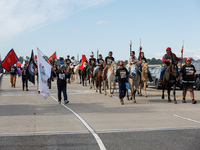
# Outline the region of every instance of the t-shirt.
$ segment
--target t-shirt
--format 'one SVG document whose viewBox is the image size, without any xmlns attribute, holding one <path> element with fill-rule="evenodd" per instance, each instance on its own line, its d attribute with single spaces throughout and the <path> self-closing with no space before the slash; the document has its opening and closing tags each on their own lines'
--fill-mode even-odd
<svg viewBox="0 0 200 150">
<path fill-rule="evenodd" d="M 64 71 L 59 70 L 59 71 L 56 72 L 57 76 L 57 86 L 61 87 L 65 87 L 66 85 L 66 78 L 67 76 Z"/>
<path fill-rule="evenodd" d="M 70 64 L 71 62 L 71 60 L 69 59 L 67 59 L 65 60 L 66 64 Z"/>
<path fill-rule="evenodd" d="M 94 58 L 90 58 L 89 61 L 90 65 L 92 65 L 96 63 L 96 59 Z"/>
<path fill-rule="evenodd" d="M 26 77 L 26 73 L 27 69 L 24 69 L 22 73 L 22 77 Z"/>
<path fill-rule="evenodd" d="M 104 61 L 103 59 L 97 59 L 98 66 L 99 65 L 103 65 Z"/>
<path fill-rule="evenodd" d="M 118 82 L 129 82 L 127 81 L 128 73 L 127 69 L 123 67 L 124 68 L 117 69 L 115 77 L 116 76 L 118 78 Z"/>
<path fill-rule="evenodd" d="M 114 60 L 114 58 L 112 57 L 107 56 L 105 59 L 106 66 L 107 64 L 111 64 Z"/>
<path fill-rule="evenodd" d="M 182 78 L 183 78 L 182 81 L 184 83 L 195 83 L 195 80 L 194 76 L 196 71 L 195 67 L 192 65 L 189 66 L 185 65 L 181 68 L 180 72 L 183 73 Z"/>
<path fill-rule="evenodd" d="M 14 66 L 13 65 L 10 69 L 10 74 L 12 75 L 16 75 L 17 73 L 17 68 Z"/>
</svg>

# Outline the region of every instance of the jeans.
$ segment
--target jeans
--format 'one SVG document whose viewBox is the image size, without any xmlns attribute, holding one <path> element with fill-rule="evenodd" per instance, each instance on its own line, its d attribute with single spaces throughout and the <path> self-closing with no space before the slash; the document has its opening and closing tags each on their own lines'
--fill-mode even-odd
<svg viewBox="0 0 200 150">
<path fill-rule="evenodd" d="M 164 74 L 166 69 L 166 68 L 167 67 L 163 67 L 161 71 L 159 81 Z"/>
<path fill-rule="evenodd" d="M 119 98 L 122 99 L 125 97 L 126 93 L 126 84 L 124 82 L 120 82 L 118 83 L 119 85 Z"/>
<path fill-rule="evenodd" d="M 68 100 L 66 92 L 67 89 L 65 85 L 64 87 L 61 86 L 56 87 L 58 88 L 58 101 L 61 101 L 61 92 L 63 92 L 64 101 Z"/>
<path fill-rule="evenodd" d="M 23 89 L 23 91 L 26 83 L 26 89 L 28 89 L 28 79 L 24 78 L 22 78 L 22 83 Z"/>
</svg>

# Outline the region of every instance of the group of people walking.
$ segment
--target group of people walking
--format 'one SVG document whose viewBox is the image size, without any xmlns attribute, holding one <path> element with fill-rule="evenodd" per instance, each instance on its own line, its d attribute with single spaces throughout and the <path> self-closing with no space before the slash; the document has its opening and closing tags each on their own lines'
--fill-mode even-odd
<svg viewBox="0 0 200 150">
<path fill-rule="evenodd" d="M 52 73 L 51 77 L 48 81 L 48 86 L 53 81 L 55 77 L 57 78 L 58 100 L 59 103 L 61 103 L 61 92 L 63 92 L 64 102 L 65 104 L 69 103 L 67 95 L 67 78 L 70 84 L 70 75 L 74 73 L 73 68 L 77 65 L 82 63 L 81 59 L 78 63 L 72 55 L 71 60 L 68 54 L 66 61 L 63 57 L 60 57 L 58 64 L 53 57 L 51 59 L 49 63 L 52 65 Z M 119 67 L 116 72 L 115 77 L 115 82 L 119 82 L 119 98 L 122 105 L 124 104 L 123 98 L 125 97 L 126 93 L 126 84 L 130 78 L 132 78 L 129 74 L 129 69 L 132 64 L 136 64 L 138 71 L 141 72 L 143 64 L 147 62 L 143 52 L 141 52 L 138 58 L 135 56 L 135 52 L 132 50 L 131 55 L 128 59 L 127 67 L 125 67 L 123 62 L 119 62 Z M 178 81 L 181 77 L 183 78 L 182 83 L 183 81 L 183 98 L 182 103 L 186 103 L 185 96 L 186 98 L 187 89 L 189 89 L 193 104 L 196 104 L 194 97 L 193 87 L 195 82 L 195 72 L 196 72 L 195 68 L 191 63 L 191 58 L 188 58 L 185 60 L 186 64 L 180 69 L 180 73 L 176 80 Z M 100 67 L 103 66 L 103 73 L 102 75 L 104 79 L 107 70 L 110 66 L 113 61 L 115 61 L 112 51 L 109 51 L 108 55 L 104 60 L 101 54 L 98 55 L 98 59 L 94 58 L 93 52 L 90 56 L 89 60 L 84 61 L 88 63 L 88 67 L 87 71 L 93 66 L 94 68 L 93 77 L 95 77 Z M 172 51 L 170 47 L 166 48 L 166 54 L 163 56 L 162 60 L 165 65 L 162 70 L 160 76 L 160 83 L 162 82 L 164 73 L 166 69 L 171 63 L 177 65 L 179 61 L 184 58 L 178 58 Z M 25 67 L 21 68 L 22 82 L 23 91 L 24 90 L 28 91 L 28 80 L 26 74 L 27 65 L 23 65 Z M 10 75 L 11 87 L 15 87 L 17 73 L 18 73 L 16 65 L 10 66 Z M 153 82 L 150 71 L 148 71 L 149 82 Z M 66 68 L 70 67 L 70 71 Z"/>
</svg>

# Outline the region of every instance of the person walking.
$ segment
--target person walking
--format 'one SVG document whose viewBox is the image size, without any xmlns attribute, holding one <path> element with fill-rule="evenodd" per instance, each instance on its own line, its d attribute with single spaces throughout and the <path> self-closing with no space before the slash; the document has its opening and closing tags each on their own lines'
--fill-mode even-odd
<svg viewBox="0 0 200 150">
<path fill-rule="evenodd" d="M 10 77 L 11 87 L 14 87 L 15 89 L 16 80 L 17 70 L 16 65 L 13 65 L 11 66 L 9 72 L 10 70 Z"/>
<path fill-rule="evenodd" d="M 27 69 L 27 65 L 25 65 L 22 70 L 21 72 L 22 76 L 22 82 L 23 92 L 25 87 L 26 85 L 26 91 L 28 91 L 28 78 L 26 73 Z"/>
<path fill-rule="evenodd" d="M 185 60 L 186 64 L 181 68 L 179 76 L 176 80 L 179 81 L 180 77 L 184 78 L 182 79 L 183 87 L 183 98 L 182 102 L 185 103 L 186 103 L 185 96 L 186 98 L 187 89 L 189 89 L 191 98 L 192 100 L 192 104 L 196 104 L 197 102 L 198 101 L 194 100 L 194 94 L 193 87 L 195 83 L 195 74 L 196 70 L 194 66 L 191 63 L 191 58 L 186 58 Z"/>
<path fill-rule="evenodd" d="M 126 82 L 128 82 L 128 77 L 131 78 L 132 78 L 129 74 L 127 70 L 124 66 L 123 62 L 119 62 L 119 67 L 120 65 L 119 69 L 117 69 L 115 76 L 114 85 L 116 81 L 118 81 L 119 89 L 119 97 L 121 105 L 124 105 L 123 97 L 124 98 L 126 94 Z"/>
<path fill-rule="evenodd" d="M 62 100 L 61 93 L 62 92 L 63 92 L 64 102 L 64 104 L 70 103 L 69 102 L 67 95 L 67 84 L 66 80 L 68 72 L 66 71 L 68 70 L 66 70 L 64 65 L 61 65 L 59 69 L 56 74 L 57 74 L 57 81 L 58 97 L 58 101 L 60 105 L 61 103 L 61 98 Z"/>
</svg>

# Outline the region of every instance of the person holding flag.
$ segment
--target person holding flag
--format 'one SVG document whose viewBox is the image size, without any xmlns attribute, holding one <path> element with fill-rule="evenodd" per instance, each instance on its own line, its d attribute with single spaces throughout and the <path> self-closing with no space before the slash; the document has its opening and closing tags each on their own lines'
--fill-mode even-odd
<svg viewBox="0 0 200 150">
<path fill-rule="evenodd" d="M 4 59 L 1 64 L 1 67 L 7 70 L 8 72 L 10 69 L 10 74 L 11 74 L 10 78 L 11 82 L 11 87 L 15 87 L 16 78 L 17 70 L 16 66 L 13 66 L 13 64 L 15 64 L 18 60 L 19 62 L 19 60 L 13 49 L 11 49 Z"/>
</svg>

